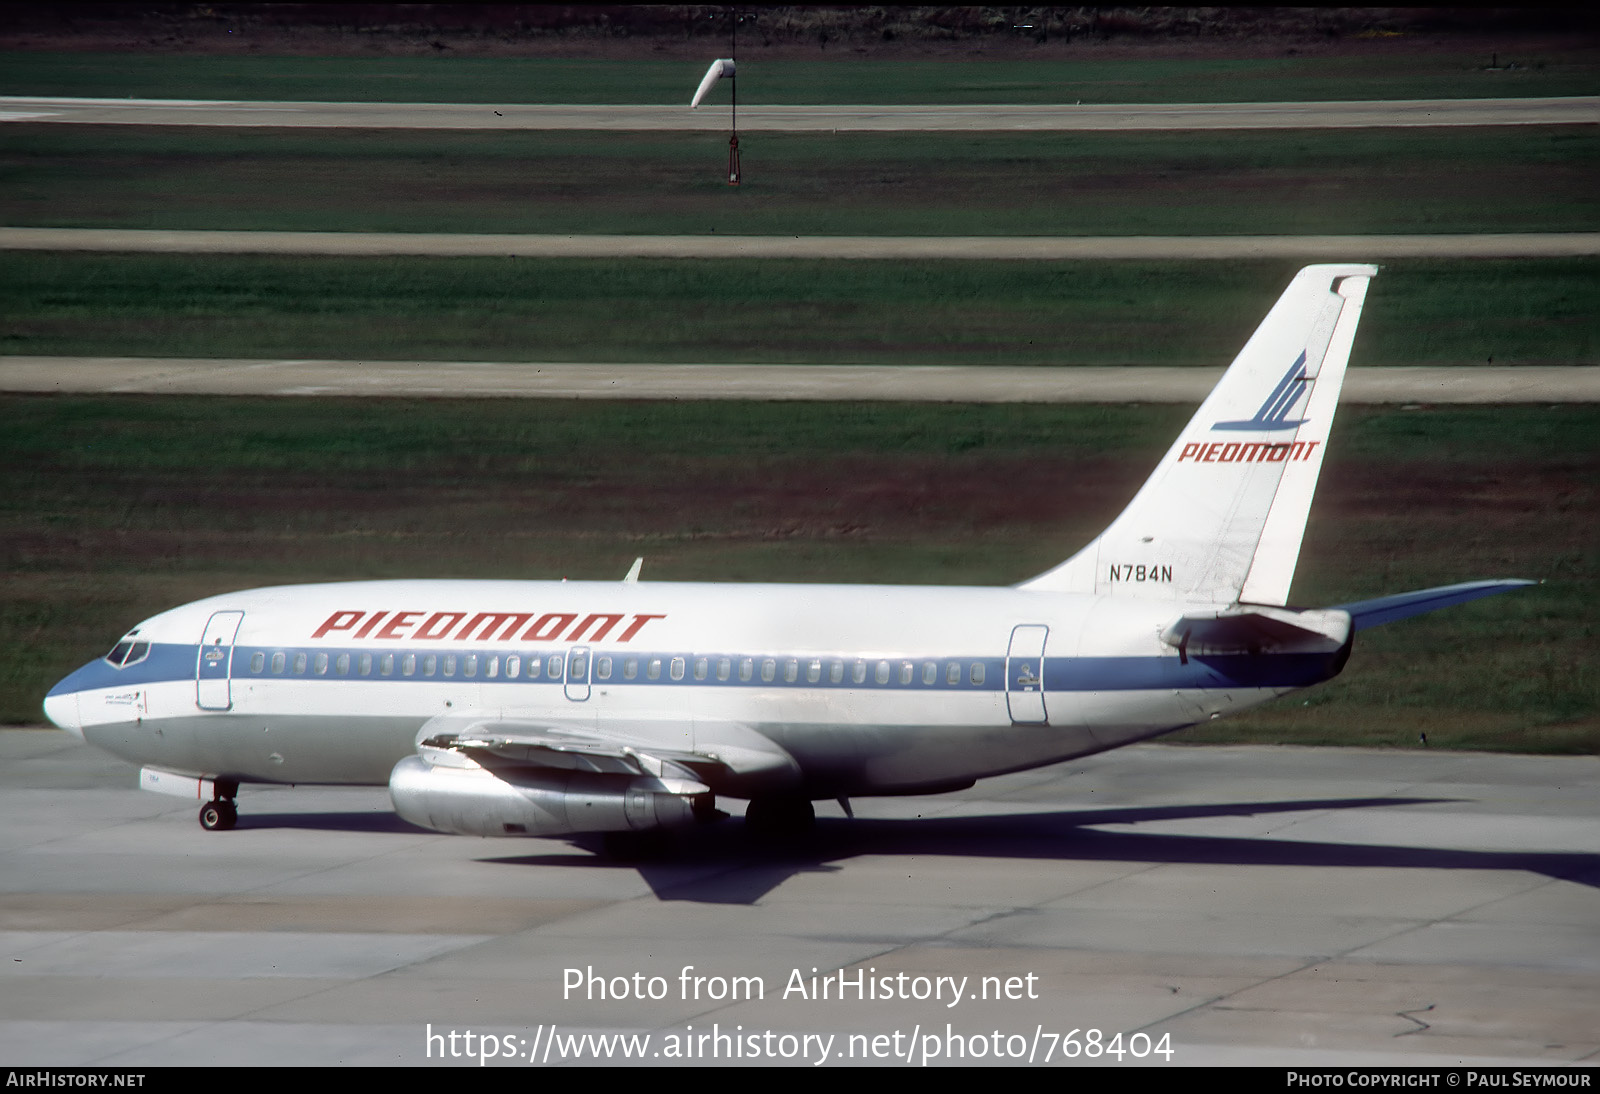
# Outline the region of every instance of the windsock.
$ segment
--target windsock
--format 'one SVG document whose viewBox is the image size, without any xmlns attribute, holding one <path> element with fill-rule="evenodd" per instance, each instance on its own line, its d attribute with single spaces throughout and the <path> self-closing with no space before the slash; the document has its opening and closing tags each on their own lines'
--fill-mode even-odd
<svg viewBox="0 0 1600 1094">
<path fill-rule="evenodd" d="M 733 59 L 718 59 L 712 63 L 699 85 L 691 103 L 691 109 L 696 108 L 719 79 L 724 78 L 733 79 L 735 75 L 735 63 Z"/>
</svg>

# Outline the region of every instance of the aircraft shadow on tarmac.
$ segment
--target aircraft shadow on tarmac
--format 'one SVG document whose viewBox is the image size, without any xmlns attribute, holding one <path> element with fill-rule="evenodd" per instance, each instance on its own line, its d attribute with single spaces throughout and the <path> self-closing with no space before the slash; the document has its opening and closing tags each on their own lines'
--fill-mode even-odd
<svg viewBox="0 0 1600 1094">
<path fill-rule="evenodd" d="M 803 841 L 764 848 L 753 847 L 735 822 L 689 833 L 662 859 L 624 863 L 602 855 L 541 854 L 487 858 L 482 861 L 508 865 L 637 870 L 659 899 L 724 904 L 752 904 L 795 874 L 838 871 L 837 861 L 865 855 L 922 855 L 1051 860 L 1144 862 L 1155 864 L 1262 865 L 1461 870 L 1519 870 L 1600 888 L 1600 855 L 1569 852 L 1487 851 L 1396 845 L 1312 842 L 1266 836 L 1237 837 L 1101 831 L 1095 826 L 1218 817 L 1448 803 L 1448 798 L 1366 798 L 1114 809 L 913 819 L 819 819 L 814 832 Z M 1396 840 L 1404 840 L 1406 819 L 1402 813 L 1391 828 Z M 598 842 L 577 841 L 582 848 L 598 848 Z"/>
</svg>

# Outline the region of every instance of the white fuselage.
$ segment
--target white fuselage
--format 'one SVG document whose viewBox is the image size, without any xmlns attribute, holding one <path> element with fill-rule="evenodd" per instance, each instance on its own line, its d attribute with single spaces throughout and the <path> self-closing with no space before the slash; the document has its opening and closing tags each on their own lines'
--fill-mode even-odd
<svg viewBox="0 0 1600 1094">
<path fill-rule="evenodd" d="M 742 797 L 778 789 L 816 797 L 930 790 L 1111 748 L 1252 705 L 1335 674 L 1343 660 L 1330 655 L 1186 657 L 1159 637 L 1177 613 L 1171 602 L 999 588 L 562 582 L 397 581 L 270 588 L 213 597 L 166 612 L 142 624 L 123 641 L 150 644 L 120 667 L 96 660 L 60 682 L 45 703 L 50 717 L 91 743 L 136 763 L 183 774 L 248 782 L 384 784 L 398 760 L 414 754 L 424 727 L 483 719 L 722 756 L 744 774 L 712 789 Z"/>
</svg>

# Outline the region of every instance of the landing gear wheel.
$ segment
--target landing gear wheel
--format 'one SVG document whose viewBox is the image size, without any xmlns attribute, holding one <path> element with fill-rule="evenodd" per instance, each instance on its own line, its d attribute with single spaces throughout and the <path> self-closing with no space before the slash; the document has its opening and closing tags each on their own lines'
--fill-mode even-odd
<svg viewBox="0 0 1600 1094">
<path fill-rule="evenodd" d="M 666 831 L 658 828 L 639 831 L 614 831 L 603 833 L 602 842 L 607 856 L 618 862 L 631 862 L 648 861 L 664 857 L 671 851 L 671 839 Z"/>
<path fill-rule="evenodd" d="M 224 800 L 215 800 L 205 804 L 199 812 L 199 821 L 202 827 L 209 831 L 225 831 L 234 828 L 237 818 L 237 810 L 232 802 Z"/>
<path fill-rule="evenodd" d="M 715 803 L 715 797 L 711 794 L 704 794 L 696 797 L 693 801 L 693 817 L 699 824 L 710 824 L 727 818 L 729 814 L 718 808 Z"/>
<path fill-rule="evenodd" d="M 803 798 L 768 797 L 751 799 L 745 815 L 746 831 L 754 837 L 769 840 L 791 840 L 805 837 L 812 832 L 815 822 L 814 809 L 810 800 Z"/>
</svg>

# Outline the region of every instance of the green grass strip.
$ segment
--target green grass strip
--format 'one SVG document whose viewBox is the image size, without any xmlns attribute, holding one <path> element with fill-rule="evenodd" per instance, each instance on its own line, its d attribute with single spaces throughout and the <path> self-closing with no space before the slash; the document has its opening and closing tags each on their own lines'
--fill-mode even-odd
<svg viewBox="0 0 1600 1094">
<path fill-rule="evenodd" d="M 319 258 L 11 253 L 0 257 L 0 351 L 13 354 L 535 361 L 1096 365 L 1224 365 L 1234 356 L 1298 265 L 1284 262 L 901 262 Z M 1386 266 L 1370 297 L 1355 356 L 1362 365 L 1593 363 L 1597 358 L 1593 290 L 1600 260 L 1405 261 Z"/>
<path fill-rule="evenodd" d="M 1062 60 L 888 61 L 820 52 L 815 62 L 741 58 L 739 80 L 745 103 L 1063 103 L 1344 100 L 1594 94 L 1597 57 L 1594 49 L 1558 44 L 1518 57 L 1500 56 L 1501 68 L 1491 69 L 1491 48 L 1417 52 L 1398 43 L 1343 56 L 1216 57 L 1100 59 L 1090 53 Z M 686 106 L 711 58 L 721 55 L 724 44 L 707 41 L 703 61 L 623 61 L 452 57 L 333 57 L 9 51 L 0 54 L 0 92 L 4 94 L 110 97 L 343 101 L 669 104 Z M 707 100 L 713 109 L 727 103 L 726 90 Z"/>
<path fill-rule="evenodd" d="M 1102 134 L 758 134 L 743 140 L 744 184 L 725 186 L 726 138 L 718 134 L 567 133 L 268 130 L 15 124 L 0 152 L 0 221 L 12 225 L 266 230 L 825 235 L 1025 235 L 1357 234 L 1600 230 L 1600 136 L 1591 127 Z"/>
<path fill-rule="evenodd" d="M 997 406 L 413 400 L 3 397 L 0 465 L 0 721 L 34 722 L 47 687 L 147 615 L 205 595 L 266 584 L 390 577 L 619 578 L 635 555 L 646 555 L 645 580 L 750 580 L 1006 584 L 1049 567 L 1085 543 L 1126 504 L 1190 411 L 1177 407 Z M 1545 585 L 1363 633 L 1340 680 L 1203 732 L 1208 739 L 1415 746 L 1420 731 L 1436 746 L 1582 752 L 1600 748 L 1600 595 L 1595 513 L 1600 507 L 1600 408 L 1348 408 L 1340 413 L 1296 579 L 1295 602 L 1321 605 L 1478 577 L 1532 577 Z"/>
</svg>

